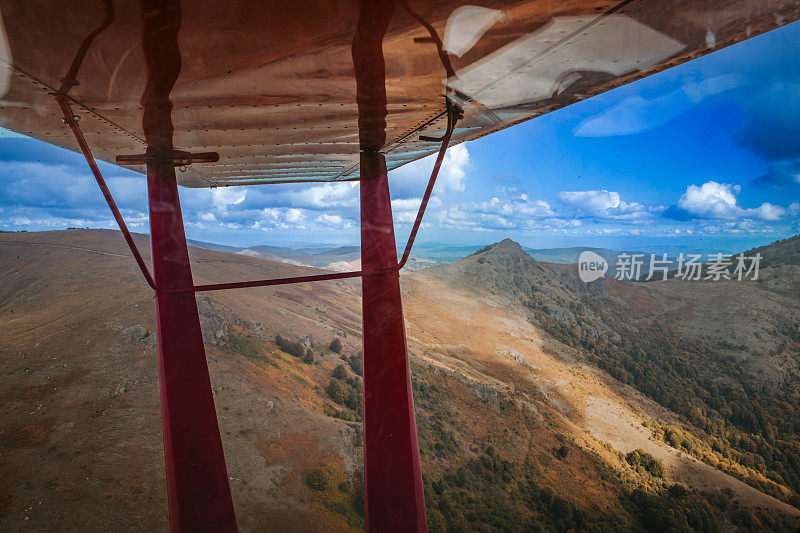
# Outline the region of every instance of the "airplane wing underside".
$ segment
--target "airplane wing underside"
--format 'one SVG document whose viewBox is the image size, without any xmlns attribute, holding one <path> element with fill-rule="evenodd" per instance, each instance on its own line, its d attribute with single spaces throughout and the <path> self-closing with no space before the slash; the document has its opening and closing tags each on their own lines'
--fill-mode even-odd
<svg viewBox="0 0 800 533">
<path fill-rule="evenodd" d="M 386 140 L 382 148 L 390 170 L 438 150 L 439 142 L 418 137 L 442 135 L 447 121 L 443 95 L 463 108 L 465 116 L 453 134 L 453 144 L 474 139 L 550 112 L 800 19 L 800 4 L 793 0 L 731 1 L 648 0 L 484 1 L 411 1 L 398 3 L 383 42 L 386 65 Z M 190 166 L 178 176 L 182 186 L 209 187 L 281 182 L 354 180 L 359 178 L 359 118 L 351 47 L 359 16 L 358 2 L 326 1 L 277 2 L 185 0 L 174 3 L 180 11 L 178 77 L 171 93 L 174 149 L 219 154 L 219 162 Z M 145 71 L 141 17 L 148 15 L 138 2 L 30 0 L 0 6 L 0 126 L 76 151 L 75 139 L 64 123 L 54 93 L 68 94 L 88 142 L 98 159 L 114 162 L 116 157 L 145 152 L 143 101 L 146 80 L 168 73 Z M 142 172 L 142 165 L 128 166 Z"/>
</svg>

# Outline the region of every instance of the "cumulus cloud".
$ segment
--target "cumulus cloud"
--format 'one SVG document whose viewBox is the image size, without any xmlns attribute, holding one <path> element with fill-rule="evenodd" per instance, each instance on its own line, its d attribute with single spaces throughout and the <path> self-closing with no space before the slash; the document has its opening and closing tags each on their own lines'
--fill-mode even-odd
<svg viewBox="0 0 800 533">
<path fill-rule="evenodd" d="M 433 154 L 420 160 L 405 165 L 390 172 L 390 184 L 393 197 L 401 198 L 412 198 L 421 194 L 427 185 L 437 155 Z M 469 150 L 465 144 L 460 144 L 448 148 L 436 182 L 435 191 L 440 194 L 450 192 L 464 192 L 466 185 L 467 170 L 469 166 Z"/>
<path fill-rule="evenodd" d="M 318 216 L 315 221 L 322 226 L 333 228 L 348 228 L 353 226 L 353 222 L 338 215 L 332 215 L 323 213 L 323 214 Z"/>
<path fill-rule="evenodd" d="M 465 190 L 466 169 L 469 163 L 469 153 L 465 144 L 461 144 L 452 147 L 447 150 L 437 181 L 440 191 L 445 192 L 451 191 L 456 192 L 461 192 Z"/>
<path fill-rule="evenodd" d="M 513 213 L 501 214 L 480 211 L 475 209 L 475 204 L 461 204 L 449 208 L 440 212 L 437 217 L 439 223 L 443 228 L 459 230 L 484 231 L 538 230 L 549 229 L 574 228 L 581 226 L 581 221 L 554 217 L 531 217 L 517 216 Z"/>
<path fill-rule="evenodd" d="M 294 208 L 289 209 L 275 208 L 265 208 L 260 211 L 260 216 L 253 222 L 252 227 L 256 229 L 306 229 L 305 220 L 305 214 L 302 210 Z"/>
<path fill-rule="evenodd" d="M 246 198 L 248 190 L 246 187 L 224 187 L 210 190 L 211 202 L 214 208 L 219 214 L 223 216 L 227 214 L 230 207 L 240 205 Z"/>
<path fill-rule="evenodd" d="M 555 216 L 555 212 L 551 208 L 548 202 L 541 200 L 530 201 L 526 194 L 521 194 L 517 198 L 504 200 L 494 197 L 487 201 L 473 204 L 473 210 L 480 213 L 527 218 L 542 218 Z"/>
<path fill-rule="evenodd" d="M 327 209 L 347 207 L 356 207 L 358 200 L 358 184 L 354 182 L 339 182 L 335 183 L 325 183 L 317 185 L 305 186 L 295 186 L 279 196 L 279 200 L 285 199 L 295 206 L 310 209 Z"/>
<path fill-rule="evenodd" d="M 680 209 L 702 218 L 731 219 L 740 218 L 741 210 L 737 205 L 736 195 L 740 190 L 740 186 L 709 181 L 701 186 L 693 185 L 688 186 L 686 191 L 680 198 L 677 204 Z"/>
<path fill-rule="evenodd" d="M 418 213 L 422 198 L 409 198 L 392 200 L 391 204 L 394 219 L 397 224 L 408 224 L 414 222 Z M 440 198 L 436 196 L 432 196 L 429 200 L 425 213 L 429 215 L 432 210 L 440 208 L 443 204 Z"/>
<path fill-rule="evenodd" d="M 353 182 L 337 183 L 285 184 L 245 187 L 231 187 L 212 189 L 183 189 L 181 193 L 186 223 L 198 222 L 206 227 L 222 227 L 234 229 L 281 229 L 298 230 L 321 229 L 344 229 L 352 227 L 358 216 L 358 184 Z"/>
<path fill-rule="evenodd" d="M 184 221 L 189 228 L 238 230 L 247 229 L 343 229 L 352 227 L 358 216 L 358 183 L 342 183 L 300 184 L 253 187 L 221 187 L 213 189 L 181 188 L 180 193 Z M 5 184 L 0 190 L 0 224 L 10 227 L 32 229 L 44 229 L 70 227 L 100 227 L 115 228 L 116 224 L 93 177 L 82 161 L 68 161 L 70 157 L 58 155 L 56 164 L 14 160 L 4 161 L 0 168 L 0 178 Z M 127 223 L 133 231 L 148 232 L 147 183 L 145 176 L 103 164 L 106 180 Z"/>
<path fill-rule="evenodd" d="M 11 160 L 0 165 L 0 181 L 4 182 L 0 190 L 0 204 L 3 208 L 0 225 L 28 229 L 45 229 L 69 227 L 115 227 L 115 222 L 95 181 L 89 172 L 70 165 Z M 105 179 L 115 198 L 118 206 L 133 230 L 141 231 L 147 228 L 146 180 L 126 171 L 112 168 Z"/>
<path fill-rule="evenodd" d="M 780 219 L 787 215 L 788 212 L 785 208 L 765 202 L 759 207 L 752 210 L 746 210 L 746 212 L 754 212 L 759 219 L 769 221 L 775 221 Z"/>
<path fill-rule="evenodd" d="M 720 183 L 713 180 L 700 185 L 689 185 L 676 204 L 668 210 L 667 216 L 681 220 L 693 218 L 723 220 L 756 219 L 764 221 L 776 221 L 791 213 L 791 205 L 789 209 L 766 202 L 762 203 L 759 207 L 746 209 L 738 205 L 737 196 L 741 189 L 739 185 Z"/>
<path fill-rule="evenodd" d="M 604 214 L 607 210 L 618 208 L 621 203 L 620 196 L 618 192 L 603 190 L 588 190 L 586 191 L 563 191 L 559 193 L 558 198 L 563 202 L 577 207 L 585 211 L 592 213 Z"/>
<path fill-rule="evenodd" d="M 586 190 L 584 191 L 563 191 L 558 194 L 559 201 L 576 209 L 577 216 L 621 220 L 640 220 L 650 216 L 650 210 L 642 204 L 637 202 L 624 202 L 618 192 L 605 190 Z"/>
<path fill-rule="evenodd" d="M 526 193 L 521 192 L 515 188 L 501 187 L 498 195 L 481 202 L 463 202 L 443 210 L 437 216 L 439 222 L 443 227 L 451 229 L 467 229 L 477 231 L 506 230 L 530 230 L 575 227 L 580 226 L 581 222 L 573 219 L 560 217 L 552 208 L 549 203 L 543 200 L 531 200 Z"/>
</svg>

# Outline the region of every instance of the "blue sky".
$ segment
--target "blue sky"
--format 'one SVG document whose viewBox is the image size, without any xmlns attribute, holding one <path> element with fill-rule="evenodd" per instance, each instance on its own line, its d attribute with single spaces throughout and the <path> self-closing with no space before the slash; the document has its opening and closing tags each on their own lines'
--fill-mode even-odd
<svg viewBox="0 0 800 533">
<path fill-rule="evenodd" d="M 594 246 L 652 251 L 698 250 L 731 252 L 800 233 L 800 69 L 800 24 L 794 24 L 485 138 L 450 149 L 420 234 L 420 241 L 475 245 L 511 238 L 531 247 Z M 285 245 L 358 243 L 358 187 L 352 183 L 181 190 L 187 233 L 190 238 L 234 245 L 275 244 Z M 37 141 L 5 132 L 0 139 L 0 228 L 8 230 L 43 230 L 70 227 L 115 228 L 109 212 L 81 156 Z M 390 177 L 398 240 L 405 241 L 433 162 L 428 158 L 392 172 Z M 106 163 L 102 168 L 132 230 L 147 232 L 146 187 L 144 177 Z"/>
</svg>

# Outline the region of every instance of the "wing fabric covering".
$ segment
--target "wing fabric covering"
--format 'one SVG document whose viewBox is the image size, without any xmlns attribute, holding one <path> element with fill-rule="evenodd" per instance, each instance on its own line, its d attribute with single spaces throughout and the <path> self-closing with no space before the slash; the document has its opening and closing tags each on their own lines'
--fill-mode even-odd
<svg viewBox="0 0 800 533">
<path fill-rule="evenodd" d="M 571 104 L 799 19 L 800 6 L 796 1 L 730 2 L 572 0 L 563 2 L 501 1 L 464 2 L 408 0 L 392 17 L 384 39 L 387 96 L 386 137 L 379 147 L 391 169 L 438 151 L 439 143 L 419 138 L 441 136 L 446 128 L 443 94 L 463 108 L 465 117 L 453 133 L 453 144 L 474 139 Z M 192 166 L 179 175 L 180 184 L 194 188 L 281 182 L 359 180 L 358 106 L 350 48 L 358 19 L 357 4 L 328 1 L 280 2 L 185 0 L 179 3 L 183 22 L 179 33 L 180 73 L 171 94 L 175 150 L 219 153 L 219 162 Z M 113 162 L 118 155 L 142 154 L 146 148 L 143 120 L 146 72 L 141 40 L 141 15 L 137 3 L 90 0 L 69 1 L 39 0 L 3 4 L 0 13 L 0 126 L 77 151 L 78 147 L 61 118 L 54 96 L 69 79 L 68 93 L 86 138 L 98 159 Z M 451 71 L 446 70 L 435 42 L 438 38 Z M 141 172 L 144 166 L 128 165 Z"/>
</svg>

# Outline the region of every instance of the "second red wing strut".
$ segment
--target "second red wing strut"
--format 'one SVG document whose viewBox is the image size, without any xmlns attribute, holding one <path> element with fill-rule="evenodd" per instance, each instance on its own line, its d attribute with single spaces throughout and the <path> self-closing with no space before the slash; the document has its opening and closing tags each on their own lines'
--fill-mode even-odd
<svg viewBox="0 0 800 533">
<path fill-rule="evenodd" d="M 396 2 L 361 0 L 358 24 L 352 46 L 359 112 L 361 236 L 364 381 L 364 423 L 365 523 L 367 531 L 394 532 L 427 531 L 425 507 L 399 279 L 397 256 L 385 159 L 380 150 L 384 146 L 387 108 L 383 38 L 396 6 Z"/>
<path fill-rule="evenodd" d="M 394 268 L 397 261 L 387 174 L 383 155 L 376 152 L 364 152 L 361 159 L 361 245 L 362 265 L 365 270 L 386 269 L 387 273 L 363 276 L 362 283 L 364 379 L 365 515 L 367 531 L 395 532 L 427 531 L 425 508 L 416 426 L 398 271 Z"/>
</svg>

